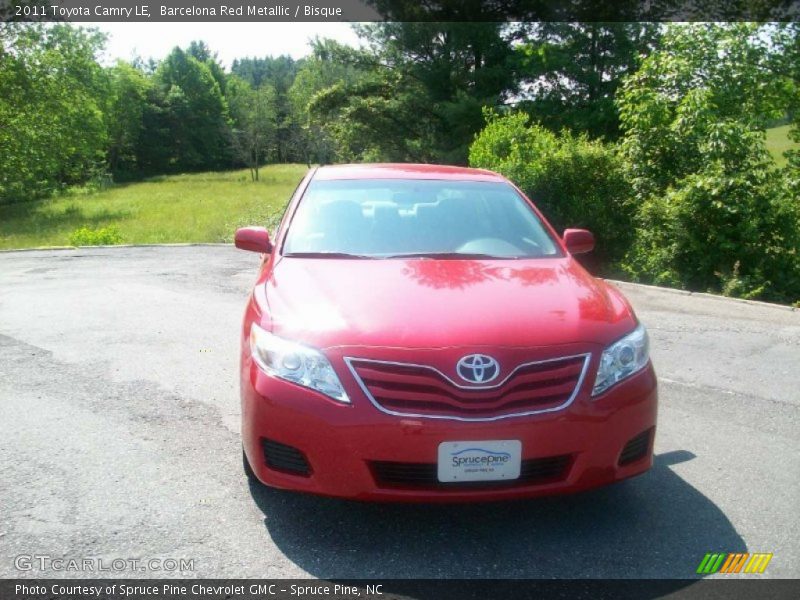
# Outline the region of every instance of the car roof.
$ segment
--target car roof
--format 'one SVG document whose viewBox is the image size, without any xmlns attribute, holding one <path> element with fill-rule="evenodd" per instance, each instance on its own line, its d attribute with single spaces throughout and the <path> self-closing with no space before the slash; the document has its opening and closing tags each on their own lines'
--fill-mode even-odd
<svg viewBox="0 0 800 600">
<path fill-rule="evenodd" d="M 440 179 L 466 181 L 506 181 L 501 175 L 487 170 L 444 165 L 393 163 L 366 163 L 360 164 L 328 165 L 318 168 L 314 176 L 316 180 L 376 179 L 428 179 L 433 180 Z"/>
</svg>

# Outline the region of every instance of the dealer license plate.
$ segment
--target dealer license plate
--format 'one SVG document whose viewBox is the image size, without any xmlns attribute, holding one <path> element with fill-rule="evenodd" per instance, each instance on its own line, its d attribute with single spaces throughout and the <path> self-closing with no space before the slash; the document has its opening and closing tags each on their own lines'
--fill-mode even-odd
<svg viewBox="0 0 800 600">
<path fill-rule="evenodd" d="M 521 442 L 517 440 L 494 440 L 492 441 L 476 441 L 442 442 L 438 448 L 438 481 L 443 482 L 511 480 L 519 478 L 521 462 Z"/>
</svg>

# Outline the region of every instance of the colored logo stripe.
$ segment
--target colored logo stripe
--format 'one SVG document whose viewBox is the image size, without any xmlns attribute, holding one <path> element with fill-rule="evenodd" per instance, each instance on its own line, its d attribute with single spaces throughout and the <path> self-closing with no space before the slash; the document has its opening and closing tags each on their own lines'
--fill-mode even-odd
<svg viewBox="0 0 800 600">
<path fill-rule="evenodd" d="M 718 572 L 726 574 L 733 574 L 742 572 L 747 573 L 763 573 L 774 555 L 771 553 L 755 553 L 751 554 L 747 553 L 707 553 L 702 560 L 696 571 L 699 574 L 713 574 Z"/>
<path fill-rule="evenodd" d="M 702 574 L 712 574 L 717 572 L 721 566 L 726 554 L 707 553 L 701 562 L 697 569 L 697 573 Z"/>
<path fill-rule="evenodd" d="M 771 553 L 758 553 L 752 555 L 750 560 L 744 570 L 745 573 L 763 573 L 774 555 Z"/>
<path fill-rule="evenodd" d="M 721 573 L 739 573 L 745 564 L 749 555 L 746 553 L 733 553 L 728 555 L 728 557 L 721 569 Z"/>
</svg>

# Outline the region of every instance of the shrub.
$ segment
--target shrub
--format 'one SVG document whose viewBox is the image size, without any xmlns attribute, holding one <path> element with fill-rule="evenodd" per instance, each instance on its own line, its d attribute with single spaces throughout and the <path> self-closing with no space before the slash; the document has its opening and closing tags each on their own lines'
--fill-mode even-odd
<svg viewBox="0 0 800 600">
<path fill-rule="evenodd" d="M 111 225 L 103 228 L 91 229 L 85 227 L 75 230 L 69 237 L 70 244 L 74 246 L 116 245 L 122 243 L 123 239 L 116 225 Z"/>
<path fill-rule="evenodd" d="M 766 149 L 764 125 L 795 102 L 796 86 L 782 66 L 788 48 L 769 36 L 779 33 L 780 29 L 763 29 L 758 24 L 698 24 L 669 27 L 662 41 L 662 48 L 648 57 L 638 72 L 627 78 L 616 99 L 624 135 L 621 147 L 627 178 L 631 181 L 638 206 L 635 239 L 623 262 L 624 270 L 636 280 L 750 298 L 793 302 L 800 297 L 800 205 L 797 201 L 798 177 L 791 156 L 785 169 L 778 169 Z"/>
<path fill-rule="evenodd" d="M 607 272 L 623 256 L 631 241 L 635 209 L 631 200 L 631 189 L 623 176 L 622 166 L 613 146 L 565 132 L 557 135 L 535 124 L 528 126 L 526 114 L 518 113 L 502 117 L 488 112 L 486 127 L 477 137 L 470 149 L 470 165 L 497 171 L 516 183 L 537 205 L 559 231 L 568 227 L 582 227 L 592 230 L 598 241 L 596 255 L 600 269 Z"/>
<path fill-rule="evenodd" d="M 644 202 L 637 218 L 636 238 L 624 261 L 624 270 L 636 280 L 721 293 L 733 296 L 792 302 L 800 298 L 800 257 L 798 253 L 798 231 L 800 227 L 800 212 L 788 189 L 772 169 L 752 167 L 736 172 L 718 163 L 685 178 L 662 195 L 653 195 Z"/>
</svg>

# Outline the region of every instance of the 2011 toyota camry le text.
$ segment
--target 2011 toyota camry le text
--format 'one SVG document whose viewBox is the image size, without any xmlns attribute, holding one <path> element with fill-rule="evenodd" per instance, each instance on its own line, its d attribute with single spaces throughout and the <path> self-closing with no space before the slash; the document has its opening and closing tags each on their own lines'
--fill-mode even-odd
<svg viewBox="0 0 800 600">
<path fill-rule="evenodd" d="M 235 246 L 264 254 L 243 320 L 240 371 L 244 465 L 249 478 L 274 487 L 363 500 L 422 501 L 494 500 L 581 491 L 641 474 L 650 468 L 657 413 L 657 381 L 649 358 L 647 333 L 618 289 L 590 275 L 572 256 L 593 249 L 595 239 L 587 230 L 567 229 L 560 238 L 532 202 L 508 180 L 490 171 L 429 165 L 379 164 L 320 167 L 309 172 L 295 191 L 273 241 L 260 226 L 238 229 Z"/>
</svg>

